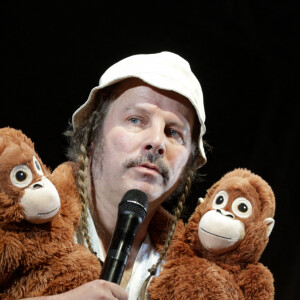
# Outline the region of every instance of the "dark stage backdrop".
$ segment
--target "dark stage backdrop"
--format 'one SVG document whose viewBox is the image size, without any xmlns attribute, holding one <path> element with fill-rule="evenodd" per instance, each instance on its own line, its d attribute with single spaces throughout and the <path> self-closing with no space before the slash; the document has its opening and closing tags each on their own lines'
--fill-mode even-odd
<svg viewBox="0 0 300 300">
<path fill-rule="evenodd" d="M 191 206 L 195 205 L 197 197 L 204 196 L 206 190 L 224 174 L 237 167 L 245 167 L 262 176 L 273 187 L 277 200 L 276 223 L 267 248 L 261 260 L 271 270 L 275 277 L 276 299 L 296 299 L 300 268 L 299 215 L 299 149 L 296 144 L 299 139 L 299 6 L 296 1 L 215 1 L 211 0 L 187 2 L 183 1 L 125 1 L 121 3 L 106 4 L 102 1 L 28 1 L 6 1 L 0 3 L 1 45 L 1 73 L 0 127 L 9 126 L 21 129 L 34 141 L 38 152 L 45 163 L 53 169 L 65 160 L 66 141 L 62 134 L 75 109 L 86 100 L 91 88 L 96 86 L 100 75 L 113 63 L 132 54 L 157 52 L 165 50 L 176 52 L 189 61 L 203 88 L 207 117 L 207 132 L 205 139 L 211 146 L 208 156 L 208 163 L 200 171 L 203 175 L 203 181 L 194 185 L 190 200 Z"/>
</svg>

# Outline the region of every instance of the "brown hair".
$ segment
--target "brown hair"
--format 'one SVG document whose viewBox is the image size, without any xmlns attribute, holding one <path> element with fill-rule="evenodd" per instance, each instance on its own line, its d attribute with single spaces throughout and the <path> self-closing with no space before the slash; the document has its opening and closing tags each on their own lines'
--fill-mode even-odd
<svg viewBox="0 0 300 300">
<path fill-rule="evenodd" d="M 65 133 L 69 140 L 69 146 L 67 150 L 67 155 L 69 159 L 78 163 L 78 169 L 76 178 L 77 188 L 82 201 L 82 210 L 80 223 L 76 233 L 77 239 L 80 244 L 84 244 L 84 240 L 92 253 L 95 253 L 92 247 L 88 230 L 87 218 L 89 208 L 92 208 L 92 204 L 88 197 L 87 184 L 89 160 L 92 141 L 98 142 L 98 138 L 101 134 L 103 122 L 111 104 L 115 97 L 112 91 L 112 87 L 104 89 L 106 90 L 101 93 L 97 93 L 96 97 L 97 97 L 98 106 L 94 112 L 90 116 L 87 120 L 84 126 L 74 132 L 72 124 L 70 124 L 70 128 Z"/>
</svg>

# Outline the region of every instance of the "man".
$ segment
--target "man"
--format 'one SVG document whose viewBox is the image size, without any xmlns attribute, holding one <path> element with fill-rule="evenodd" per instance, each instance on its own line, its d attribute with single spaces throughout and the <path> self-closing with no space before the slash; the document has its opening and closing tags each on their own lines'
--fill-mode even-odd
<svg viewBox="0 0 300 300">
<path fill-rule="evenodd" d="M 73 130 L 71 134 L 69 156 L 79 164 L 78 181 L 78 189 L 83 201 L 83 211 L 78 240 L 87 244 L 91 251 L 95 251 L 100 259 L 104 261 L 113 233 L 117 218 L 118 205 L 125 192 L 131 189 L 140 189 L 148 195 L 148 213 L 139 230 L 131 250 L 121 286 L 101 280 L 94 281 L 56 297 L 63 299 L 127 299 L 127 294 L 123 288 L 127 287 L 130 299 L 137 299 L 142 285 L 148 275 L 148 269 L 154 265 L 158 268 L 172 237 L 172 231 L 160 256 L 155 249 L 148 234 L 152 227 L 150 223 L 164 200 L 171 198 L 180 199 L 174 222 L 178 219 L 193 176 L 197 168 L 206 162 L 202 138 L 205 131 L 205 116 L 201 88 L 199 82 L 191 71 L 188 63 L 178 55 L 168 52 L 163 53 L 131 56 L 115 64 L 104 73 L 100 80 L 99 86 L 92 90 L 88 99 L 73 115 Z"/>
</svg>

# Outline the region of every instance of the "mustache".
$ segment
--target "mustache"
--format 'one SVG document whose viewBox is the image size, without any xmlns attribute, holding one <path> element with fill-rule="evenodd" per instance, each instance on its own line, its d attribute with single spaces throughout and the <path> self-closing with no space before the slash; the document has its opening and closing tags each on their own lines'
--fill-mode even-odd
<svg viewBox="0 0 300 300">
<path fill-rule="evenodd" d="M 147 163 L 150 163 L 154 165 L 158 170 L 160 174 L 161 174 L 165 181 L 169 180 L 170 173 L 168 168 L 164 162 L 159 154 L 156 155 L 151 153 L 146 153 L 148 154 L 141 155 L 135 158 L 126 160 L 123 164 L 125 168 L 129 168 L 133 167 Z"/>
</svg>

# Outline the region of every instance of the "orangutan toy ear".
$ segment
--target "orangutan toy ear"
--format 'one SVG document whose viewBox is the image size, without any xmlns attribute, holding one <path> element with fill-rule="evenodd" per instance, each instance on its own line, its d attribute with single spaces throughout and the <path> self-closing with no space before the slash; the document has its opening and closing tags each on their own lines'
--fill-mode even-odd
<svg viewBox="0 0 300 300">
<path fill-rule="evenodd" d="M 264 220 L 267 226 L 267 237 L 269 237 L 273 229 L 275 224 L 275 220 L 273 218 L 269 217 Z"/>
<path fill-rule="evenodd" d="M 204 204 L 204 198 L 200 197 L 198 199 L 198 205 L 202 204 L 203 202 Z"/>
</svg>

